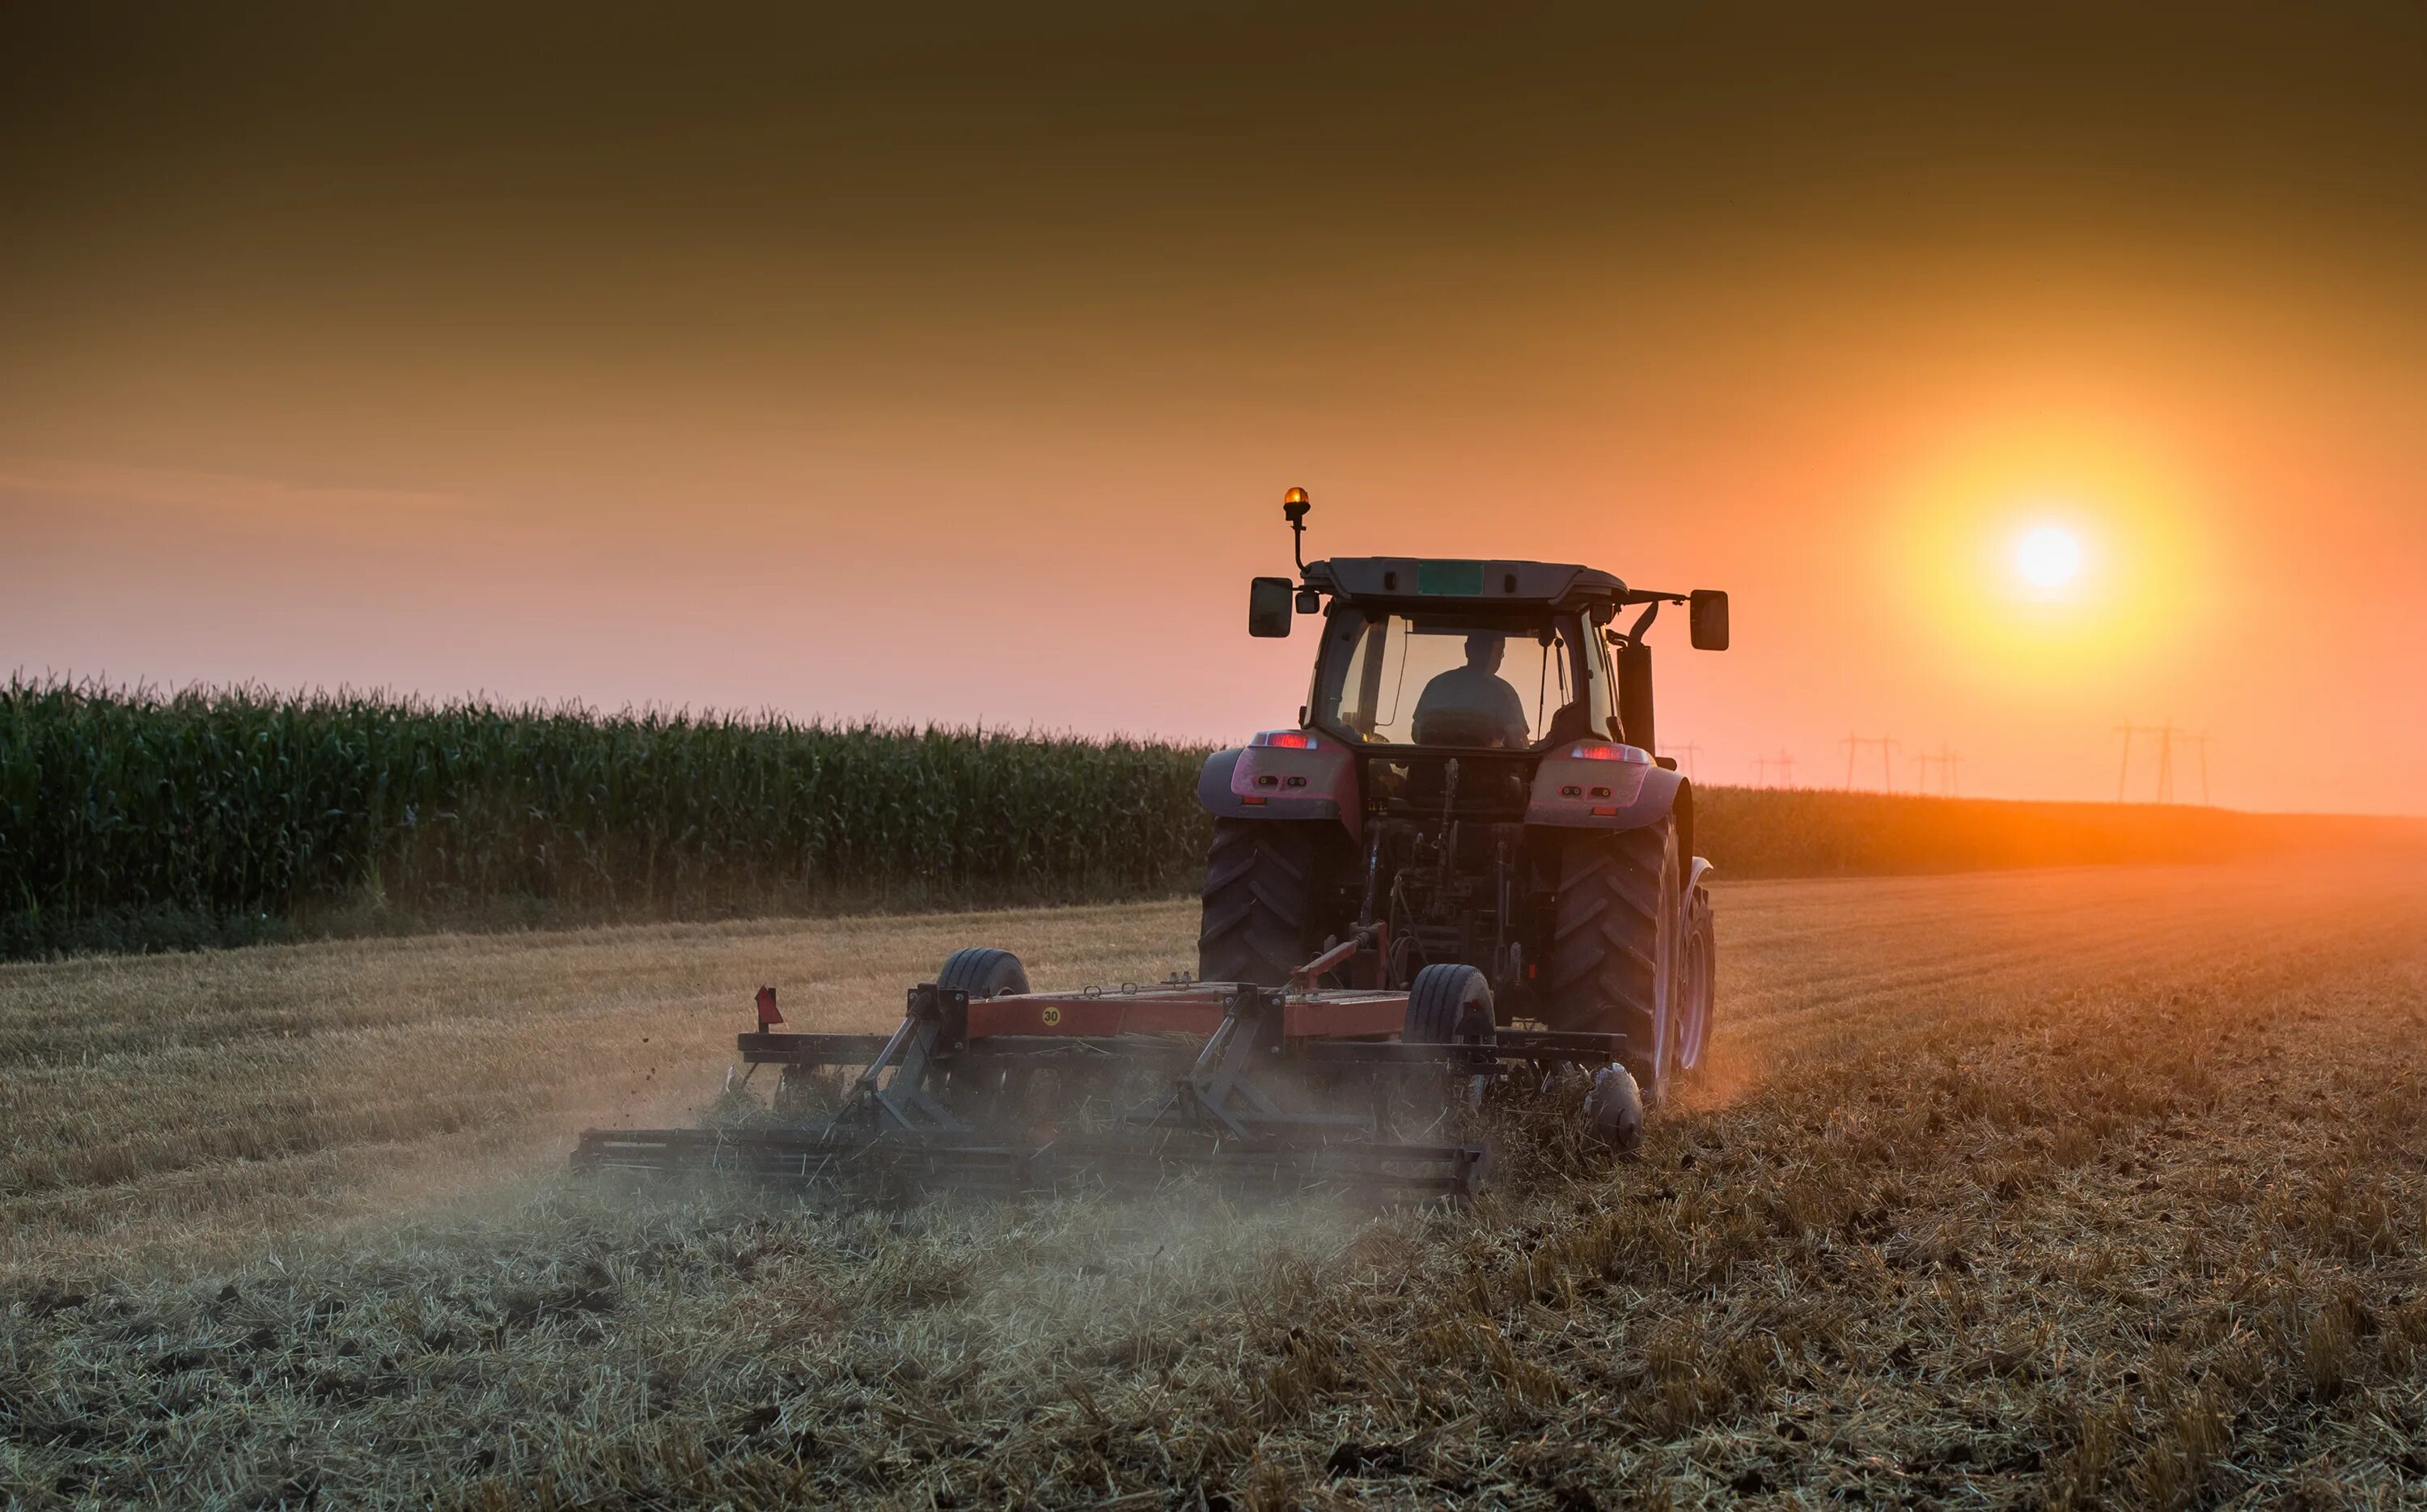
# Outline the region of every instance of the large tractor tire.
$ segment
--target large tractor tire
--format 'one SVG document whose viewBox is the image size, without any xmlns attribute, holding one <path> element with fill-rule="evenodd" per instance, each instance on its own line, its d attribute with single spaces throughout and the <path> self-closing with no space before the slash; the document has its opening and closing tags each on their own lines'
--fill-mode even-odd
<svg viewBox="0 0 2427 1512">
<path fill-rule="evenodd" d="M 1249 983 L 1269 987 L 1284 985 L 1292 972 L 1320 952 L 1327 934 L 1335 928 L 1338 857 L 1346 848 L 1337 826 L 1291 821 L 1216 820 L 1203 888 L 1197 976 L 1199 981 Z"/>
<path fill-rule="evenodd" d="M 1547 1020 L 1556 1030 L 1622 1033 L 1628 1041 L 1622 1058 L 1647 1105 L 1656 1105 L 1672 1091 L 1680 1067 L 1675 1032 L 1683 951 L 1680 913 L 1681 864 L 1674 822 L 1665 819 L 1650 826 L 1617 833 L 1587 832 L 1566 836 L 1560 854 L 1555 921 L 1548 962 Z"/>
</svg>

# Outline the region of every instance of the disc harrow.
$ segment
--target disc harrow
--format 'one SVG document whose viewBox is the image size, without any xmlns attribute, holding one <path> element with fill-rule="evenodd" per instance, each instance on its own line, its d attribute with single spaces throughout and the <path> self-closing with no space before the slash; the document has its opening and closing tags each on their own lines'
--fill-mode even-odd
<svg viewBox="0 0 2427 1512">
<path fill-rule="evenodd" d="M 1388 951 L 1376 927 L 1306 963 L 1283 987 L 1187 981 L 1077 991 L 981 994 L 927 981 L 909 989 L 903 1021 L 888 1034 L 789 1032 L 769 987 L 758 993 L 758 1027 L 737 1037 L 744 1084 L 764 1066 L 778 1068 L 774 1110 L 732 1128 L 584 1131 L 572 1159 L 578 1171 L 713 1172 L 780 1185 L 902 1194 L 951 1190 L 1010 1195 L 1086 1188 L 1149 1191 L 1183 1179 L 1229 1190 L 1333 1190 L 1394 1202 L 1468 1199 L 1486 1180 L 1490 1160 L 1469 1114 L 1493 1079 L 1524 1074 L 1549 1081 L 1563 1065 L 1592 1069 L 1588 1124 L 1607 1146 L 1628 1150 L 1639 1133 L 1642 1104 L 1622 1062 L 1624 1036 L 1498 1024 L 1475 967 L 1427 967 L 1407 991 L 1316 985 Z M 795 1093 L 820 1076 L 841 1084 L 836 1106 L 806 1114 Z"/>
</svg>

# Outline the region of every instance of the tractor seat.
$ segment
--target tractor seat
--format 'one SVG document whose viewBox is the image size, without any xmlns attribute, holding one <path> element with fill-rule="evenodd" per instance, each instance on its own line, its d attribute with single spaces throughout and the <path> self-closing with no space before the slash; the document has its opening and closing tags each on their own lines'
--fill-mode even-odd
<svg viewBox="0 0 2427 1512">
<path fill-rule="evenodd" d="M 1416 744 L 1484 748 L 1501 747 L 1503 732 L 1496 719 L 1479 710 L 1446 707 L 1419 712 L 1411 722 L 1411 734 Z"/>
</svg>

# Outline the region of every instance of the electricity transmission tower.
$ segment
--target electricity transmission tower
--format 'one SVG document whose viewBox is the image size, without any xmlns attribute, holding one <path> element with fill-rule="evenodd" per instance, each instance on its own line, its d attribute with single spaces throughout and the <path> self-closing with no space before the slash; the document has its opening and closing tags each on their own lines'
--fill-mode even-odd
<svg viewBox="0 0 2427 1512">
<path fill-rule="evenodd" d="M 1960 785 L 1958 781 L 1958 770 L 1964 757 L 1959 753 L 1954 752 L 1944 741 L 1933 758 L 1939 763 L 1944 796 L 1960 796 Z"/>
<path fill-rule="evenodd" d="M 1794 768 L 1796 764 L 1796 758 L 1783 749 L 1778 756 L 1771 759 L 1771 763 L 1782 771 L 1783 776 L 1781 786 L 1792 788 Z"/>
<path fill-rule="evenodd" d="M 1670 752 L 1683 762 L 1689 781 L 1699 781 L 1695 760 L 1700 749 L 1698 744 L 1688 741 L 1682 744 L 1671 743 Z"/>
<path fill-rule="evenodd" d="M 2207 747 L 2215 742 L 2216 737 L 2204 733 L 2195 737 L 2184 736 L 2185 743 L 2198 746 L 2201 797 L 2201 806 L 2210 806 L 2207 758 Z"/>
<path fill-rule="evenodd" d="M 1756 772 L 1756 786 L 1768 786 L 1767 779 L 1768 772 L 1772 764 L 1771 757 L 1756 756 L 1751 762 Z"/>
<path fill-rule="evenodd" d="M 1893 791 L 1891 754 L 1900 743 L 1887 737 L 1864 738 L 1849 734 L 1841 743 L 1846 747 L 1848 755 L 1846 787 L 1849 791 L 1853 786 L 1857 755 L 1862 750 L 1877 747 L 1881 756 L 1882 766 L 1882 791 Z"/>
<path fill-rule="evenodd" d="M 2132 738 L 2136 735 L 2155 737 L 2158 744 L 2157 777 L 2154 801 L 2158 804 L 2173 803 L 2175 793 L 2173 757 L 2175 745 L 2178 738 L 2186 738 L 2189 733 L 2172 724 L 2170 720 L 2160 726 L 2142 726 L 2126 723 L 2115 731 L 2123 737 L 2123 760 L 2119 774 L 2118 802 L 2124 801 L 2128 775 Z"/>
</svg>

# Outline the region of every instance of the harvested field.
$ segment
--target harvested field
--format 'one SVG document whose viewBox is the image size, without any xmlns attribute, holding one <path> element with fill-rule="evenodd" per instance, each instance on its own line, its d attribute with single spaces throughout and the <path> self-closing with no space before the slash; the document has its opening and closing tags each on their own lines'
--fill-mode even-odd
<svg viewBox="0 0 2427 1512">
<path fill-rule="evenodd" d="M 20 1503 L 628 1506 L 814 1500 L 898 1504 L 1607 1506 L 1666 1504 L 2417 1505 L 2427 1502 L 2427 866 L 2380 858 L 1723 886 L 1717 1064 L 1691 1107 L 1655 1115 L 1642 1161 L 1456 1213 L 1228 1208 L 1196 1199 L 834 1214 L 729 1192 L 663 1192 L 627 1202 L 559 1175 L 572 1132 L 587 1121 L 671 1119 L 712 1093 L 755 985 L 774 981 L 797 1027 L 874 1027 L 953 945 L 997 942 L 1021 952 L 1039 984 L 1150 979 L 1189 960 L 1194 907 L 1176 904 L 868 921 L 735 924 L 342 944 L 0 967 L 1 1495 Z"/>
</svg>

